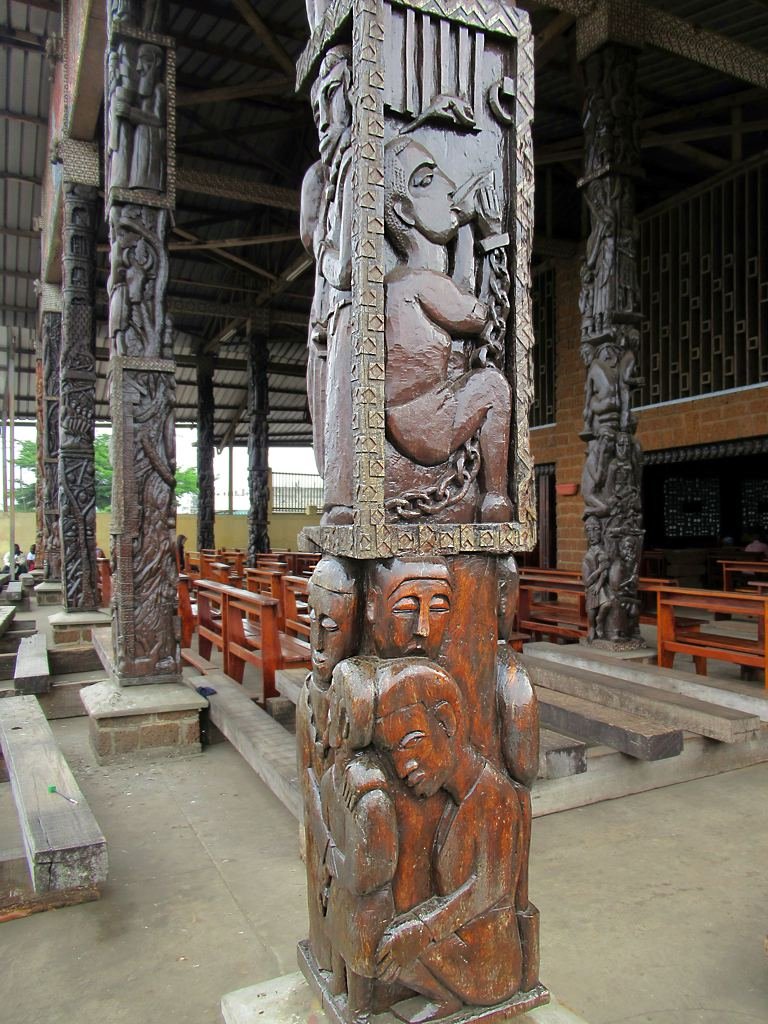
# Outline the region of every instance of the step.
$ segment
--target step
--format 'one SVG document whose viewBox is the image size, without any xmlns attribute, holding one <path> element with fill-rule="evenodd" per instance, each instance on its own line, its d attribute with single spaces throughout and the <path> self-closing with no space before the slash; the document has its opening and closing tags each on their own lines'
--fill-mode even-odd
<svg viewBox="0 0 768 1024">
<path fill-rule="evenodd" d="M 50 687 L 50 670 L 47 649 L 47 642 L 45 633 L 36 633 L 21 640 L 16 658 L 14 674 L 14 688 L 18 694 L 34 694 L 47 692 Z"/>
<path fill-rule="evenodd" d="M 572 645 L 568 647 L 544 642 L 526 645 L 525 654 L 566 666 L 585 669 L 603 675 L 696 698 L 723 708 L 730 708 L 758 716 L 764 722 L 768 722 L 768 692 L 736 680 L 721 681 L 714 677 L 703 677 L 673 669 L 636 665 L 617 660 L 605 651 L 594 651 L 583 645 Z"/>
<path fill-rule="evenodd" d="M 545 779 L 563 778 L 587 771 L 587 747 L 585 743 L 579 740 L 542 728 L 540 732 L 540 746 L 538 779 Z"/>
<path fill-rule="evenodd" d="M 683 750 L 682 730 L 671 729 L 653 721 L 649 718 L 628 712 L 611 709 L 587 700 L 540 687 L 534 687 L 539 701 L 540 719 L 542 726 L 591 743 L 604 744 L 640 760 L 651 761 L 676 756 Z"/>
<path fill-rule="evenodd" d="M 297 755 L 295 738 L 265 711 L 252 701 L 243 687 L 218 670 L 212 669 L 202 677 L 185 677 L 185 682 L 194 688 L 200 685 L 213 688 L 216 692 L 208 696 L 210 720 L 229 741 L 277 797 L 297 819 L 301 819 L 301 799 L 297 778 Z"/>
<path fill-rule="evenodd" d="M 0 606 L 0 638 L 6 634 L 14 620 L 17 610 L 15 606 L 9 606 Z"/>
<path fill-rule="evenodd" d="M 36 893 L 65 890 L 94 890 L 107 879 L 107 856 L 106 841 L 65 759 L 59 750 L 52 732 L 36 698 L 32 696 L 17 696 L 0 701 L 0 743 L 11 783 L 31 878 Z"/>
<path fill-rule="evenodd" d="M 656 722 L 723 742 L 743 742 L 757 735 L 760 729 L 760 719 L 755 715 L 727 708 L 721 708 L 698 699 L 648 686 L 642 686 L 622 679 L 610 677 L 572 666 L 562 666 L 528 655 L 521 656 L 521 661 L 526 667 L 533 683 L 548 689 L 593 701 L 609 708 L 649 716 Z"/>
</svg>

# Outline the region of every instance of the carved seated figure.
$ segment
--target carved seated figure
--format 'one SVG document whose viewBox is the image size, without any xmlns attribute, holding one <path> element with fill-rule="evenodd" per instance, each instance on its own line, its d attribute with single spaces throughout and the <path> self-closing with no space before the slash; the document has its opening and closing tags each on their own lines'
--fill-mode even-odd
<svg viewBox="0 0 768 1024">
<path fill-rule="evenodd" d="M 499 523 L 510 519 L 512 508 L 507 492 L 507 466 L 511 419 L 511 395 L 508 382 L 496 367 L 486 366 L 449 376 L 453 340 L 482 335 L 489 323 L 489 308 L 476 297 L 470 262 L 455 255 L 454 277 L 449 276 L 449 243 L 456 241 L 461 226 L 473 218 L 490 248 L 503 237 L 498 201 L 492 188 L 477 189 L 475 210 L 469 215 L 454 200 L 455 184 L 437 164 L 431 153 L 411 136 L 399 136 L 385 146 L 385 232 L 400 261 L 386 277 L 386 433 L 394 448 L 419 466 L 440 466 L 475 437 L 479 448 L 482 497 L 479 520 Z"/>
<path fill-rule="evenodd" d="M 469 743 L 469 712 L 458 685 L 446 671 L 426 658 L 409 658 L 383 663 L 377 672 L 374 744 L 386 757 L 392 769 L 418 800 L 426 800 L 443 789 L 448 797 L 437 828 L 431 856 L 435 894 L 395 917 L 383 936 L 376 955 L 378 976 L 385 983 L 399 982 L 427 999 L 407 999 L 391 1008 L 399 1019 L 415 1023 L 446 1018 L 466 1005 L 478 1006 L 501 1003 L 518 991 L 522 977 L 522 953 L 514 900 L 520 871 L 522 837 L 520 804 L 513 784 Z"/>
</svg>

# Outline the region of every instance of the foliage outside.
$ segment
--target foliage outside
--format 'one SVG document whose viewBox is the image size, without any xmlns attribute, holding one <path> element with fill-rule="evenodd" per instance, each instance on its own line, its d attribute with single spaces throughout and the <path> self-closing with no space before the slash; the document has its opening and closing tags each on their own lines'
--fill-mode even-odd
<svg viewBox="0 0 768 1024">
<path fill-rule="evenodd" d="M 24 477 L 17 477 L 15 488 L 15 508 L 20 511 L 34 511 L 36 506 L 37 447 L 35 440 L 24 440 L 17 445 L 15 465 L 17 471 L 23 473 Z M 109 511 L 111 507 L 111 499 L 113 468 L 111 464 L 109 446 L 110 434 L 100 433 L 95 436 L 94 453 L 96 503 L 97 511 Z M 176 470 L 176 500 L 187 494 L 198 495 L 197 471 L 194 467 Z M 30 483 L 27 476 L 32 473 L 34 478 Z"/>
</svg>

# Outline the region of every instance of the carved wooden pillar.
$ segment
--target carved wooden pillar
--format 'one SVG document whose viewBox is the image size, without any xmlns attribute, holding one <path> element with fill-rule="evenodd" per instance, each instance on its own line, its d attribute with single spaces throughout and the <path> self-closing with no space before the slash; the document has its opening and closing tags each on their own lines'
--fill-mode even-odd
<svg viewBox="0 0 768 1024">
<path fill-rule="evenodd" d="M 581 272 L 582 356 L 587 367 L 583 438 L 588 443 L 582 482 L 588 548 L 583 565 L 589 623 L 588 643 L 621 648 L 642 646 L 639 625 L 638 577 L 643 537 L 640 491 L 641 479 L 641 451 L 635 436 L 636 420 L 631 410 L 631 389 L 640 380 L 637 376 L 640 312 L 635 184 L 640 174 L 636 85 L 637 51 L 623 45 L 607 44 L 585 59 L 586 92 L 584 109 L 585 169 L 580 184 L 589 210 L 591 228 Z"/>
<path fill-rule="evenodd" d="M 95 611 L 99 605 L 96 554 L 96 511 L 94 461 L 95 383 L 96 378 L 94 292 L 97 188 L 65 181 L 63 188 L 63 246 L 62 329 L 60 363 L 59 499 L 64 607 L 70 612 Z"/>
<path fill-rule="evenodd" d="M 174 400 L 175 390 L 172 326 L 165 309 L 168 268 L 167 229 L 175 199 L 174 140 L 175 112 L 175 52 L 172 38 L 159 34 L 165 21 L 166 3 L 158 0 L 129 3 L 107 3 L 106 118 L 106 209 L 110 238 L 109 315 L 113 482 L 112 505 L 113 615 L 114 674 L 122 685 L 178 680 L 180 672 L 176 619 L 177 599 Z"/>
<path fill-rule="evenodd" d="M 214 364 L 213 355 L 207 354 L 199 356 L 197 368 L 198 405 L 197 434 L 198 521 L 197 532 L 197 550 L 212 549 L 215 545 L 215 487 L 214 464 L 215 431 Z"/>
<path fill-rule="evenodd" d="M 269 403 L 268 380 L 268 350 L 264 338 L 256 338 L 252 333 L 249 340 L 248 359 L 248 420 L 249 424 L 248 447 L 249 471 L 249 521 L 248 564 L 256 565 L 256 555 L 270 550 L 268 527 L 269 494 L 268 447 L 268 423 Z"/>
<path fill-rule="evenodd" d="M 60 392 L 60 363 L 62 316 L 61 312 L 43 307 L 41 315 L 41 325 L 44 389 L 43 402 L 43 428 L 39 442 L 43 460 L 43 502 L 44 534 L 43 543 L 45 578 L 51 582 L 61 580 L 61 538 L 59 522 L 59 414 Z M 58 306 L 62 302 L 58 294 Z"/>
<path fill-rule="evenodd" d="M 310 938 L 299 945 L 299 963 L 332 1022 L 352 1024 L 391 1007 L 401 1020 L 506 1020 L 549 1000 L 538 978 L 538 912 L 528 897 L 531 787 L 538 766 L 538 712 L 533 688 L 507 642 L 517 599 L 515 552 L 535 545 L 533 474 L 528 441 L 532 331 L 530 302 L 533 160 L 530 129 L 533 110 L 532 40 L 528 15 L 504 2 L 447 4 L 426 0 L 365 0 L 310 4 L 312 37 L 299 63 L 299 84 L 310 87 L 320 134 L 320 160 L 307 171 L 302 191 L 302 236 L 317 263 L 311 320 L 308 389 L 324 478 L 322 525 L 302 531 L 302 545 L 323 553 L 310 585 L 313 666 L 297 706 L 299 774 L 304 804 Z"/>
<path fill-rule="evenodd" d="M 37 437 L 36 458 L 36 478 L 35 501 L 36 518 L 35 547 L 36 565 L 42 567 L 44 559 L 43 543 L 44 539 L 44 474 L 45 470 L 43 441 L 44 435 L 44 373 L 43 369 L 42 338 L 38 332 L 35 345 L 36 417 L 36 433 Z"/>
</svg>

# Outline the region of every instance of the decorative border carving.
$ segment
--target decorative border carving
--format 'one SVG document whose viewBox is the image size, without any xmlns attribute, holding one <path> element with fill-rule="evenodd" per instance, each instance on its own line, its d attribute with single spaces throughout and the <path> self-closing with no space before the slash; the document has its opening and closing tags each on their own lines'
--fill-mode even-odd
<svg viewBox="0 0 768 1024">
<path fill-rule="evenodd" d="M 98 187 L 102 186 L 99 149 L 97 144 L 74 139 L 64 136 L 59 142 L 59 151 L 63 165 L 63 181 L 67 183 L 73 183 Z"/>
<path fill-rule="evenodd" d="M 332 0 L 325 14 L 312 33 L 309 42 L 297 60 L 296 92 L 300 90 L 314 72 L 323 52 L 333 42 L 343 23 L 352 11 L 352 0 Z"/>
<path fill-rule="evenodd" d="M 654 465 L 684 463 L 696 461 L 768 454 L 768 435 L 736 440 L 694 445 L 676 448 L 661 449 L 643 453 L 643 465 Z"/>
</svg>

